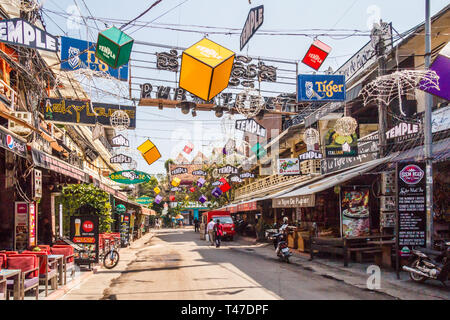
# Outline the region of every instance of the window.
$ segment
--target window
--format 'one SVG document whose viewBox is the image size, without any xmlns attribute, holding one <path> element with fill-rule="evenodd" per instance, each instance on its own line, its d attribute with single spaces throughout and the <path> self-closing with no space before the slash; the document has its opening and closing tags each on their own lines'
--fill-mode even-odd
<svg viewBox="0 0 450 320">
<path fill-rule="evenodd" d="M 218 221 L 216 220 L 220 220 L 220 223 L 223 224 L 232 224 L 233 222 L 232 218 L 229 216 L 216 216 L 212 217 L 213 221 L 216 222 Z"/>
</svg>

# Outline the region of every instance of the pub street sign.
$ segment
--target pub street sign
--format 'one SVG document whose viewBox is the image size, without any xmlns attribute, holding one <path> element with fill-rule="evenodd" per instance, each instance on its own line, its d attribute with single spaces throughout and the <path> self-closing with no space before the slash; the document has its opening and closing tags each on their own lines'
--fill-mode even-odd
<svg viewBox="0 0 450 320">
<path fill-rule="evenodd" d="M 413 138 L 415 138 L 419 133 L 420 125 L 417 123 L 410 123 L 402 122 L 397 125 L 386 132 L 386 138 L 389 139 L 395 139 L 395 142 L 399 142 Z"/>
<path fill-rule="evenodd" d="M 111 146 L 114 147 L 129 147 L 129 140 L 124 137 L 124 136 L 120 134 L 112 138 L 112 142 Z"/>
<path fill-rule="evenodd" d="M 240 36 L 240 50 L 242 50 L 248 42 L 252 36 L 253 36 L 263 23 L 264 19 L 264 6 L 263 5 L 250 9 L 250 10 Z"/>
<path fill-rule="evenodd" d="M 172 170 L 171 171 L 171 175 L 175 175 L 184 174 L 188 173 L 188 169 L 183 167 L 178 167 Z"/>
<path fill-rule="evenodd" d="M 207 174 L 205 171 L 201 170 L 196 170 L 192 172 L 192 175 L 197 176 L 206 176 Z"/>
<path fill-rule="evenodd" d="M 132 162 L 132 158 L 123 154 L 119 154 L 110 158 L 110 163 L 118 164 L 125 163 L 130 163 Z"/>
<path fill-rule="evenodd" d="M 233 166 L 229 165 L 223 167 L 221 167 L 216 170 L 218 170 L 218 174 L 223 175 L 234 174 L 238 174 L 239 170 L 239 169 Z"/>
<path fill-rule="evenodd" d="M 298 158 L 300 162 L 300 163 L 304 161 L 309 160 L 321 159 L 323 158 L 323 154 L 321 152 L 313 151 L 308 151 L 299 155 L 298 154 Z"/>
<path fill-rule="evenodd" d="M 40 50 L 44 50 L 52 52 L 58 52 L 58 38 L 53 36 L 41 29 L 20 18 L 14 18 L 0 21 L 0 42 L 6 43 L 8 44 L 22 46 Z"/>
<path fill-rule="evenodd" d="M 253 119 L 241 119 L 235 121 L 235 128 L 238 130 L 248 133 L 254 134 L 261 137 L 266 137 L 266 129 L 258 123 Z"/>
<path fill-rule="evenodd" d="M 276 198 L 272 199 L 272 207 L 275 208 L 286 208 L 307 207 L 314 207 L 315 205 L 315 194 L 311 194 L 307 195 L 301 195 L 284 198 Z"/>
</svg>

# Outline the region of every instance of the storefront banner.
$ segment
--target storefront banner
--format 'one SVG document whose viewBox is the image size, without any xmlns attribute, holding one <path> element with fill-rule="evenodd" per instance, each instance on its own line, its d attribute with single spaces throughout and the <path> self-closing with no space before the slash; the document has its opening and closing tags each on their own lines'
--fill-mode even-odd
<svg viewBox="0 0 450 320">
<path fill-rule="evenodd" d="M 275 208 L 287 208 L 308 207 L 314 207 L 315 205 L 315 194 L 312 194 L 308 195 L 302 195 L 285 198 L 276 198 L 272 199 L 272 207 Z"/>
<path fill-rule="evenodd" d="M 346 101 L 345 75 L 320 75 L 300 74 L 298 77 L 298 101 L 304 101 L 308 102 L 315 101 L 323 102 L 334 101 Z"/>
<path fill-rule="evenodd" d="M 299 155 L 298 154 L 298 158 L 300 162 L 300 163 L 307 160 L 311 160 L 322 159 L 323 157 L 322 153 L 321 152 L 313 151 L 308 151 Z"/>
<path fill-rule="evenodd" d="M 300 170 L 299 159 L 292 158 L 288 158 L 286 159 L 278 159 L 278 174 L 281 175 L 297 175 L 301 174 Z"/>
<path fill-rule="evenodd" d="M 128 245 L 130 240 L 130 227 L 131 217 L 130 213 L 122 213 L 120 216 L 120 227 L 119 225 L 120 236 L 122 247 L 124 247 Z"/>
<path fill-rule="evenodd" d="M 321 159 L 321 174 L 328 174 L 333 172 L 351 168 L 356 166 L 378 158 L 378 141 L 365 141 L 361 142 L 358 142 L 358 156 L 354 157 L 332 158 Z"/>
<path fill-rule="evenodd" d="M 370 234 L 370 223 L 369 200 L 369 189 L 354 190 L 353 188 L 342 188 L 341 208 L 343 237 L 352 237 L 365 236 Z"/>
<path fill-rule="evenodd" d="M 35 202 L 31 202 L 30 204 L 29 202 L 29 225 L 28 244 L 30 248 L 31 248 L 37 245 L 37 225 L 36 221 L 37 217 L 37 207 Z"/>
<path fill-rule="evenodd" d="M 71 241 L 81 246 L 86 252 L 75 252 L 75 259 L 77 263 L 82 264 L 98 263 L 99 247 L 99 217 L 94 215 L 88 215 L 84 216 L 70 216 L 70 237 Z"/>
<path fill-rule="evenodd" d="M 58 99 L 50 98 L 44 100 L 41 106 L 41 111 L 44 115 L 45 120 L 51 121 L 57 123 L 66 123 L 73 124 L 95 126 L 97 122 L 106 127 L 112 127 L 111 122 L 111 116 L 115 111 L 122 110 L 128 114 L 130 122 L 128 129 L 135 129 L 136 125 L 136 107 L 102 103 L 93 102 L 78 100 Z"/>
<path fill-rule="evenodd" d="M 67 37 L 61 37 L 61 60 L 63 61 L 61 64 L 61 69 L 71 71 L 83 68 L 90 68 L 91 70 L 105 72 L 111 76 L 120 80 L 128 80 L 128 63 L 116 69 L 109 66 L 95 56 L 96 43 L 86 41 Z"/>
<path fill-rule="evenodd" d="M 248 15 L 240 36 L 240 50 L 242 50 L 251 38 L 256 32 L 264 22 L 264 5 L 259 6 L 254 8 L 251 8 Z"/>
<path fill-rule="evenodd" d="M 398 193 L 397 198 L 398 221 L 397 219 L 398 229 L 398 241 L 399 255 L 403 257 L 408 257 L 414 247 L 426 247 L 426 183 L 425 164 L 420 162 L 401 162 L 397 164 L 397 189 Z"/>
<path fill-rule="evenodd" d="M 420 124 L 418 123 L 413 123 L 401 122 L 386 132 L 386 138 L 389 140 L 393 139 L 396 143 L 412 139 L 417 138 L 418 135 L 420 131 Z"/>
<path fill-rule="evenodd" d="M 440 51 L 438 55 L 435 59 L 430 68 L 430 70 L 434 71 L 439 77 L 439 89 L 430 86 L 428 89 L 427 82 L 428 81 L 424 81 L 424 85 L 420 89 L 437 96 L 446 99 L 447 101 L 450 100 L 450 42 L 447 42 L 446 46 Z"/>
<path fill-rule="evenodd" d="M 241 212 L 248 211 L 253 211 L 257 210 L 257 202 L 255 201 L 246 203 L 243 204 L 239 204 L 237 210 L 237 211 Z"/>
<path fill-rule="evenodd" d="M 41 29 L 20 18 L 15 18 L 11 19 L 0 21 L 0 42 L 15 45 L 53 52 L 57 52 L 59 48 L 58 38 L 53 36 Z"/>
<path fill-rule="evenodd" d="M 16 138 L 5 130 L 4 131 L 0 125 L 0 147 L 1 147 L 22 157 L 25 158 L 27 157 L 27 150 L 26 143 L 23 142 Z"/>
</svg>

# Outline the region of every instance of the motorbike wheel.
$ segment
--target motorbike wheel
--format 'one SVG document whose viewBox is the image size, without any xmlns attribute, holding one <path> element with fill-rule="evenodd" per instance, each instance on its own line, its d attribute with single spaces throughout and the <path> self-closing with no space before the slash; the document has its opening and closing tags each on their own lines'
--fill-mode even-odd
<svg viewBox="0 0 450 320">
<path fill-rule="evenodd" d="M 290 263 L 289 258 L 290 257 L 286 257 L 285 259 L 286 263 L 290 264 L 288 263 Z"/>
<path fill-rule="evenodd" d="M 410 271 L 410 277 L 413 281 L 418 282 L 420 283 L 425 281 L 427 278 L 423 276 L 419 275 L 415 273 L 411 273 Z M 415 259 L 410 265 L 411 268 L 417 268 L 417 266 L 420 262 L 420 259 Z"/>
<path fill-rule="evenodd" d="M 110 251 L 104 256 L 103 263 L 104 267 L 108 269 L 112 269 L 113 268 L 118 264 L 119 260 L 119 254 L 116 250 L 112 250 L 114 251 L 113 255 L 113 259 L 111 259 L 111 251 Z"/>
</svg>

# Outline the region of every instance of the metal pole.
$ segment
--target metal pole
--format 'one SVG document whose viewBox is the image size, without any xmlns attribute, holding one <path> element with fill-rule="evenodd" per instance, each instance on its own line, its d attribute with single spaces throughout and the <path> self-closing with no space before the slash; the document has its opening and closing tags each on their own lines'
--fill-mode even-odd
<svg viewBox="0 0 450 320">
<path fill-rule="evenodd" d="M 424 131 L 424 150 L 426 166 L 426 207 L 427 225 L 426 238 L 427 248 L 433 248 L 433 210 L 433 185 L 432 162 L 432 109 L 433 99 L 431 94 L 425 92 L 425 108 Z M 431 62 L 431 30 L 430 7 L 430 0 L 425 0 L 425 68 L 429 69 Z"/>
<path fill-rule="evenodd" d="M 385 156 L 386 150 L 386 134 L 385 136 L 386 128 L 386 106 L 382 102 L 378 102 L 378 113 L 379 117 L 378 121 L 379 123 L 378 127 L 379 137 L 379 152 L 381 158 Z M 384 55 L 385 53 L 385 48 L 383 32 L 381 26 L 380 29 L 372 31 L 372 34 L 378 35 L 378 41 L 376 45 L 376 52 L 378 59 L 378 76 L 383 76 L 386 72 L 386 64 Z M 380 27 L 382 22 L 380 20 Z M 376 28 L 376 26 L 373 27 Z"/>
</svg>

